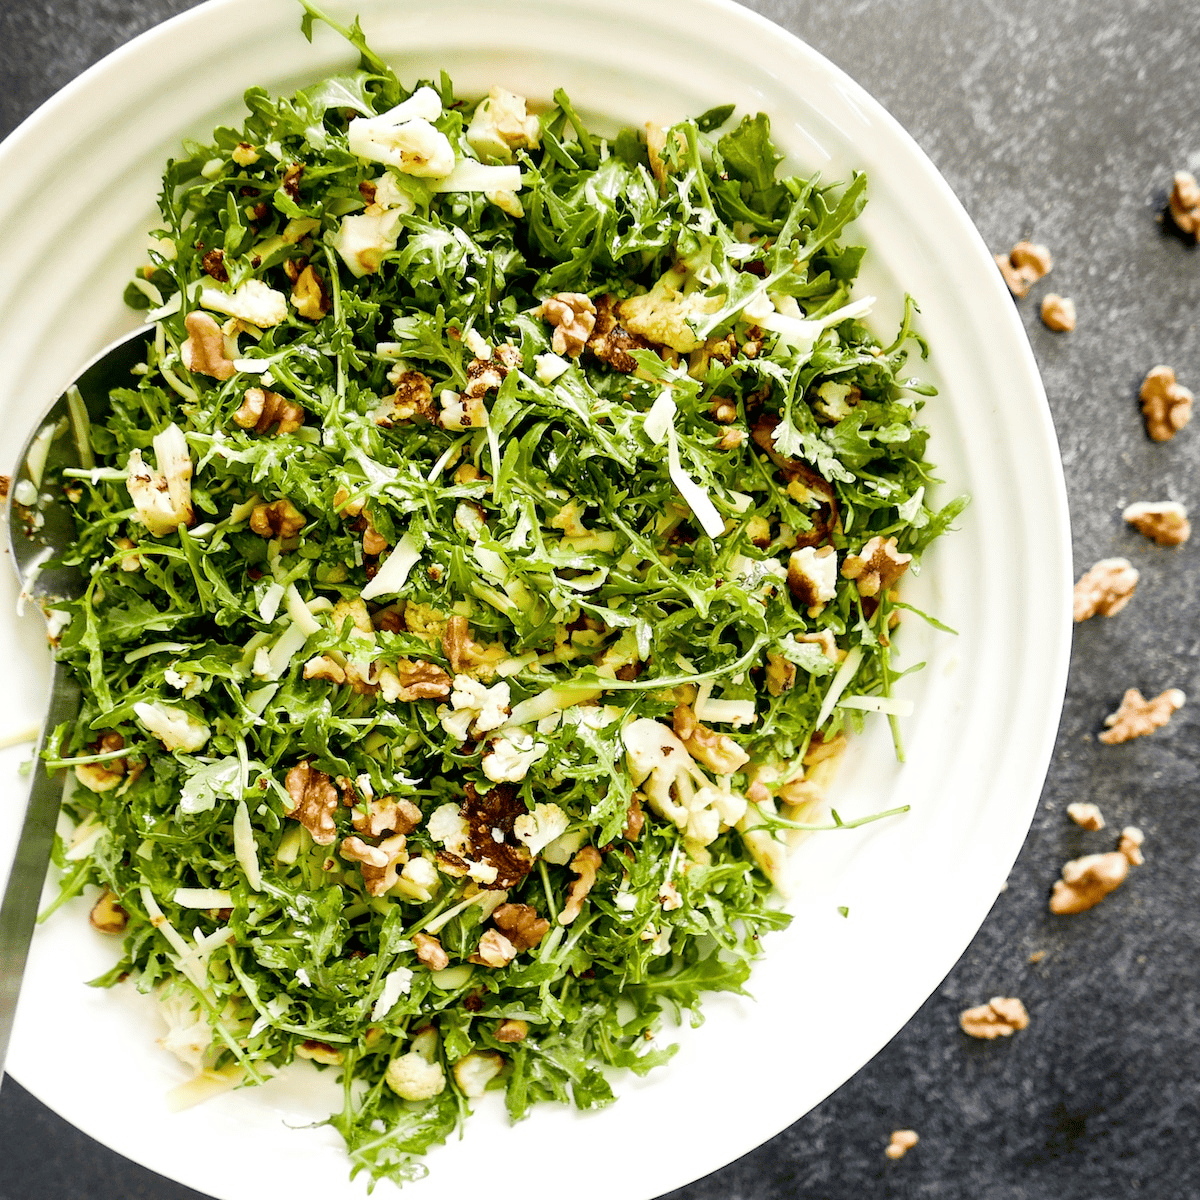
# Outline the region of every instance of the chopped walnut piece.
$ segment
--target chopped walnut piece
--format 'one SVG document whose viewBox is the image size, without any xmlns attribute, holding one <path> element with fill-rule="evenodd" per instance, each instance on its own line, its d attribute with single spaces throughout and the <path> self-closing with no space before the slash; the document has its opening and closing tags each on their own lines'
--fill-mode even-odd
<svg viewBox="0 0 1200 1200">
<path fill-rule="evenodd" d="M 1105 744 L 1112 745 L 1123 743 L 1134 738 L 1149 735 L 1167 724 L 1173 713 L 1183 706 L 1186 700 L 1185 694 L 1176 687 L 1166 690 L 1153 700 L 1147 701 L 1137 689 L 1127 689 L 1117 712 L 1110 715 L 1105 719 L 1106 731 L 1099 734 L 1099 740 Z"/>
<path fill-rule="evenodd" d="M 960 1025 L 964 1032 L 973 1037 L 988 1040 L 992 1040 L 998 1037 L 1007 1037 L 1029 1025 L 1029 1018 L 1022 1002 L 1017 998 L 994 997 L 986 1004 L 965 1010 L 959 1016 Z"/>
<path fill-rule="evenodd" d="M 737 771 L 749 761 L 749 756 L 736 741 L 727 735 L 715 732 L 698 721 L 692 708 L 686 705 L 678 705 L 672 713 L 673 730 L 692 757 L 715 773 L 721 775 L 728 775 Z"/>
<path fill-rule="evenodd" d="M 1008 255 L 995 254 L 995 260 L 1012 294 L 1018 298 L 1024 297 L 1032 285 L 1050 272 L 1053 264 L 1051 254 L 1046 246 L 1025 241 L 1021 241 L 1014 245 Z"/>
<path fill-rule="evenodd" d="M 344 1060 L 343 1052 L 324 1042 L 316 1040 L 307 1040 L 295 1047 L 295 1056 L 307 1059 L 329 1066 L 340 1065 Z"/>
<path fill-rule="evenodd" d="M 78 781 L 94 792 L 100 793 L 115 789 L 123 783 L 130 768 L 125 756 L 96 762 L 77 764 L 74 769 Z M 113 730 L 102 735 L 91 749 L 93 753 L 110 753 L 124 748 L 125 742 L 122 735 Z"/>
<path fill-rule="evenodd" d="M 1052 293 L 1045 296 L 1041 305 L 1040 314 L 1043 322 L 1050 330 L 1058 332 L 1067 332 L 1075 330 L 1077 317 L 1074 300 Z"/>
<path fill-rule="evenodd" d="M 281 183 L 282 190 L 294 200 L 299 200 L 299 184 L 305 168 L 303 163 L 293 162 L 287 167 Z"/>
<path fill-rule="evenodd" d="M 841 576 L 854 580 L 861 596 L 872 597 L 891 588 L 907 569 L 912 559 L 912 555 L 898 552 L 896 539 L 892 537 L 885 539 L 878 535 L 873 537 L 864 545 L 859 553 L 846 555 L 841 568 Z"/>
<path fill-rule="evenodd" d="M 559 924 L 565 926 L 571 924 L 580 914 L 584 900 L 594 885 L 601 860 L 599 852 L 593 846 L 589 845 L 579 850 L 571 860 L 570 869 L 577 877 L 571 884 L 567 900 L 557 919 Z"/>
<path fill-rule="evenodd" d="M 264 538 L 278 538 L 284 540 L 296 536 L 307 522 L 307 518 L 285 498 L 269 503 L 256 505 L 251 514 L 249 524 L 251 530 Z"/>
<path fill-rule="evenodd" d="M 128 915 L 125 909 L 118 903 L 115 894 L 106 888 L 96 901 L 88 915 L 91 926 L 104 934 L 119 934 L 124 932 L 128 924 Z"/>
<path fill-rule="evenodd" d="M 321 277 L 312 265 L 307 265 L 299 274 L 294 282 L 291 294 L 292 303 L 300 317 L 316 322 L 330 311 L 331 302 Z"/>
<path fill-rule="evenodd" d="M 1097 831 L 1105 827 L 1105 820 L 1097 804 L 1076 802 L 1069 805 L 1066 811 L 1071 820 L 1081 827 L 1090 831 Z"/>
<path fill-rule="evenodd" d="M 1127 876 L 1130 864 L 1129 859 L 1119 851 L 1089 855 L 1067 862 L 1062 869 L 1062 878 L 1054 883 L 1048 909 L 1054 914 L 1067 915 L 1086 911 L 1102 901 L 1108 894 L 1122 884 Z"/>
<path fill-rule="evenodd" d="M 766 656 L 767 663 L 765 673 L 768 693 L 773 696 L 778 696 L 792 689 L 795 683 L 797 668 L 781 654 L 770 650 Z"/>
<path fill-rule="evenodd" d="M 889 1159 L 898 1160 L 904 1157 L 906 1153 L 918 1143 L 919 1137 L 915 1131 L 909 1130 L 897 1130 L 892 1132 L 890 1141 L 884 1152 Z"/>
<path fill-rule="evenodd" d="M 551 344 L 554 353 L 576 358 L 581 354 L 594 328 L 596 309 L 590 298 L 580 293 L 559 293 L 545 301 L 535 313 L 542 316 L 554 329 Z"/>
<path fill-rule="evenodd" d="M 1139 393 L 1143 415 L 1148 435 L 1156 442 L 1168 441 L 1187 425 L 1191 417 L 1194 397 L 1190 390 L 1177 383 L 1174 369 L 1164 365 L 1158 365 L 1151 369 L 1143 381 Z"/>
<path fill-rule="evenodd" d="M 303 669 L 303 678 L 307 680 L 313 679 L 327 681 L 338 686 L 346 682 L 346 672 L 340 664 L 327 655 L 318 655 L 308 660 Z"/>
<path fill-rule="evenodd" d="M 437 937 L 424 933 L 416 933 L 413 937 L 417 958 L 432 971 L 444 970 L 449 964 L 449 958 Z"/>
<path fill-rule="evenodd" d="M 336 840 L 336 827 L 332 816 L 338 806 L 339 795 L 329 776 L 314 768 L 311 761 L 304 761 L 291 768 L 285 778 L 285 788 L 291 800 L 291 807 L 285 814 L 301 823 L 309 832 L 317 844 L 330 845 Z"/>
<path fill-rule="evenodd" d="M 497 1041 L 504 1043 L 516 1043 L 524 1040 L 528 1036 L 529 1025 L 527 1021 L 521 1019 L 511 1018 L 502 1021 L 496 1029 L 494 1035 Z"/>
<path fill-rule="evenodd" d="M 370 860 L 362 859 L 360 869 L 367 892 L 373 896 L 382 896 L 389 892 L 399 879 L 401 869 L 409 863 L 406 848 L 406 835 L 397 834 L 380 842 L 378 846 L 367 848 L 377 852 L 370 856 Z M 360 839 L 348 838 L 345 842 L 356 841 Z M 384 858 L 381 865 L 380 854 Z"/>
<path fill-rule="evenodd" d="M 637 368 L 637 362 L 632 356 L 632 350 L 651 350 L 653 345 L 644 338 L 631 332 L 620 323 L 616 314 L 616 303 L 611 296 L 605 295 L 598 298 L 596 306 L 595 326 L 587 342 L 587 350 L 600 361 L 623 374 L 633 373 Z M 736 434 L 746 435 L 740 430 L 727 430 L 726 436 L 732 437 Z"/>
<path fill-rule="evenodd" d="M 450 695 L 452 684 L 451 677 L 441 667 L 423 660 L 412 660 L 404 658 L 397 661 L 393 671 L 395 682 L 385 681 L 386 671 L 381 676 L 381 688 L 386 700 L 410 702 L 427 699 L 443 699 Z"/>
<path fill-rule="evenodd" d="M 223 381 L 232 377 L 237 372 L 234 362 L 226 353 L 225 337 L 221 327 L 209 313 L 194 309 L 185 318 L 185 326 L 188 336 L 181 347 L 181 358 L 186 369 L 195 374 L 202 374 Z"/>
<path fill-rule="evenodd" d="M 1144 834 L 1142 830 L 1133 826 L 1127 826 L 1122 830 L 1118 847 L 1118 852 L 1122 854 L 1132 866 L 1139 866 L 1144 864 L 1144 857 L 1141 848 L 1144 842 Z"/>
<path fill-rule="evenodd" d="M 1179 230 L 1195 239 L 1200 235 L 1200 184 L 1192 174 L 1184 170 L 1175 174 L 1172 188 L 1168 201 L 1168 209 L 1173 222 Z"/>
<path fill-rule="evenodd" d="M 414 420 L 436 423 L 438 419 L 438 410 L 433 401 L 431 379 L 419 371 L 408 370 L 403 372 L 394 380 L 397 389 L 393 394 L 384 398 L 376 410 L 373 419 L 376 425 L 390 427 L 397 423 Z"/>
<path fill-rule="evenodd" d="M 548 920 L 539 916 L 535 908 L 527 904 L 507 903 L 498 907 L 493 914 L 493 920 L 498 929 L 508 938 L 518 953 L 538 945 L 550 927 Z"/>
<path fill-rule="evenodd" d="M 1138 581 L 1139 573 L 1126 558 L 1110 558 L 1099 561 L 1082 576 L 1075 585 L 1073 595 L 1073 614 L 1075 622 L 1081 622 L 1098 614 L 1109 618 L 1120 611 L 1132 597 Z"/>
<path fill-rule="evenodd" d="M 470 956 L 470 962 L 493 968 L 500 968 L 506 966 L 515 958 L 517 951 L 508 938 L 495 929 L 490 929 L 483 934 L 478 944 L 476 953 Z"/>
<path fill-rule="evenodd" d="M 634 841 L 638 840 L 644 827 L 645 817 L 638 794 L 635 792 L 631 798 L 627 811 L 625 824 L 621 836 L 627 840 Z"/>
<path fill-rule="evenodd" d="M 455 675 L 477 673 L 486 678 L 491 678 L 494 673 L 495 664 L 507 656 L 502 646 L 495 644 L 484 646 L 472 640 L 468 619 L 460 615 L 454 615 L 447 620 L 441 635 L 442 648 L 448 659 Z"/>
<path fill-rule="evenodd" d="M 232 419 L 240 427 L 264 435 L 275 425 L 275 434 L 288 434 L 296 431 L 304 425 L 305 413 L 301 406 L 277 393 L 257 387 L 247 389 L 240 407 L 234 413 Z"/>
<path fill-rule="evenodd" d="M 386 868 L 388 861 L 388 853 L 377 847 L 368 845 L 355 835 L 344 839 L 339 851 L 342 858 L 380 869 Z"/>
<path fill-rule="evenodd" d="M 368 800 L 365 814 L 360 805 L 355 804 L 351 813 L 352 824 L 356 831 L 377 838 L 386 833 L 410 834 L 422 821 L 422 811 L 409 800 L 397 800 L 392 795 Z"/>
<path fill-rule="evenodd" d="M 364 556 L 376 557 L 388 548 L 388 542 L 375 528 L 369 515 L 365 517 L 366 526 L 363 532 L 362 545 Z"/>
<path fill-rule="evenodd" d="M 1185 506 L 1177 502 L 1166 501 L 1162 502 L 1139 502 L 1127 506 L 1122 514 L 1124 520 L 1135 527 L 1139 532 L 1159 545 L 1172 546 L 1183 544 L 1190 538 L 1190 524 Z"/>
</svg>

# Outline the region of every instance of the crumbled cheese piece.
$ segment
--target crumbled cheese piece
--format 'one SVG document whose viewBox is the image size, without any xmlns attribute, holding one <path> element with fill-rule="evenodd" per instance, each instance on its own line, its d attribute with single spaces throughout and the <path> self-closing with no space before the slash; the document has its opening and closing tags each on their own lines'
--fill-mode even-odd
<svg viewBox="0 0 1200 1200">
<path fill-rule="evenodd" d="M 167 750 L 194 753 L 206 745 L 211 733 L 209 726 L 183 709 L 156 702 L 139 702 L 134 705 L 134 712 L 144 727 L 159 740 Z"/>
<path fill-rule="evenodd" d="M 384 255 L 395 250 L 400 232 L 401 210 L 397 208 L 349 215 L 343 218 L 331 244 L 353 275 L 358 278 L 378 272 Z"/>
</svg>

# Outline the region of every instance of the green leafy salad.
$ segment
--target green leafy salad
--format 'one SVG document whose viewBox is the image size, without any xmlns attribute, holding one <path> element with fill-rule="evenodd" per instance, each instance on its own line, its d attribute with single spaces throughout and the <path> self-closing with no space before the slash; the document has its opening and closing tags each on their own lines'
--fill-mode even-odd
<svg viewBox="0 0 1200 1200">
<path fill-rule="evenodd" d="M 145 367 L 90 430 L 95 464 L 64 472 L 80 530 L 69 556 L 87 579 L 57 649 L 84 685 L 82 717 L 54 743 L 79 780 L 66 803 L 77 827 L 56 848 L 66 898 L 99 884 L 92 924 L 124 938 L 122 960 L 99 981 L 157 994 L 169 1027 L 162 1041 L 196 1070 L 177 1103 L 262 1080 L 302 1056 L 343 1079 L 344 1107 L 332 1117 L 357 1171 L 399 1182 L 422 1174 L 421 1154 L 453 1133 L 486 1089 L 501 1089 L 513 1121 L 544 1100 L 603 1107 L 622 1068 L 644 1073 L 671 1057 L 655 1036 L 712 990 L 743 992 L 763 935 L 788 923 L 774 896 L 796 835 L 844 824 L 822 799 L 847 735 L 871 713 L 902 715 L 888 637 L 904 607 L 897 583 L 962 506 L 930 507 L 921 385 L 905 376 L 913 307 L 888 345 L 863 324 L 873 301 L 851 293 L 864 251 L 841 240 L 866 200 L 863 175 L 841 185 L 782 174 L 766 118 L 717 109 L 673 126 L 600 136 L 559 92 L 534 115 L 524 98 L 496 86 L 482 101 L 457 98 L 447 76 L 406 89 L 353 25 L 341 31 L 361 52 L 361 68 L 279 100 L 253 88 L 241 129 L 221 128 L 166 166 L 159 228 L 126 299 L 148 311 Z"/>
</svg>

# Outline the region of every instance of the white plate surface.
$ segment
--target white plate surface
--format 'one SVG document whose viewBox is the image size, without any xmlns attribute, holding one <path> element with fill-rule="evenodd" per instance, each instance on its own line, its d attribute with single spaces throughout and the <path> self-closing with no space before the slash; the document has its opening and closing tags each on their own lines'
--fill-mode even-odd
<svg viewBox="0 0 1200 1200">
<path fill-rule="evenodd" d="M 1063 480 L 1050 416 L 1028 345 L 986 248 L 944 181 L 909 137 L 850 79 L 797 39 L 725 0 L 592 0 L 580 7 L 539 0 L 339 0 L 328 8 L 345 20 L 358 11 L 371 41 L 408 83 L 446 67 L 462 95 L 481 94 L 496 82 L 541 101 L 564 84 L 582 111 L 623 123 L 664 122 L 726 102 L 767 114 L 793 166 L 833 181 L 867 169 L 871 201 L 856 230 L 871 248 L 858 291 L 881 297 L 873 319 L 881 336 L 892 331 L 906 290 L 917 297 L 934 355 L 923 371 L 942 391 L 925 409 L 947 499 L 966 489 L 974 498 L 958 532 L 940 542 L 906 596 L 961 632 L 954 638 L 907 620 L 900 638 L 901 663 L 929 663 L 901 685 L 918 707 L 904 725 L 908 763 L 897 767 L 883 721 L 855 744 L 836 791 L 846 817 L 909 802 L 909 815 L 853 832 L 814 837 L 800 849 L 792 928 L 773 937 L 750 983 L 756 1000 L 712 997 L 701 1030 L 684 1032 L 681 1054 L 646 1080 L 620 1079 L 617 1105 L 589 1116 L 547 1106 L 513 1129 L 493 1102 L 468 1123 L 465 1139 L 429 1155 L 430 1177 L 405 1189 L 413 1199 L 485 1190 L 497 1200 L 539 1200 L 568 1188 L 575 1200 L 650 1198 L 722 1166 L 796 1120 L 862 1066 L 903 1025 L 951 968 L 985 917 L 1021 845 L 1045 777 L 1065 684 L 1069 639 L 1070 545 Z M 92 353 L 135 322 L 120 301 L 130 270 L 142 261 L 162 165 L 184 136 L 205 137 L 215 123 L 239 121 L 241 91 L 254 84 L 282 92 L 355 65 L 346 43 L 322 28 L 308 45 L 293 0 L 214 0 L 138 39 L 79 78 L 0 146 L 0 469 L 9 472 L 30 423 Z M 163 1096 L 186 1072 L 153 1042 L 162 1031 L 152 1005 L 128 989 L 88 990 L 81 982 L 111 965 L 113 944 L 88 929 L 84 901 L 64 908 L 36 936 L 10 1059 L 12 1074 L 62 1116 L 131 1159 L 223 1200 L 324 1200 L 362 1194 L 331 1131 L 295 1128 L 322 1119 L 337 1101 L 330 1077 L 301 1071 L 173 1116 Z M 48 660 L 37 617 L 0 619 L 0 657 L 9 672 L 0 699 L 0 739 L 38 722 Z M 0 872 L 10 863 L 24 786 L 16 771 L 28 748 L 0 754 Z M 2 611 L 11 612 L 16 587 L 0 572 Z"/>
</svg>

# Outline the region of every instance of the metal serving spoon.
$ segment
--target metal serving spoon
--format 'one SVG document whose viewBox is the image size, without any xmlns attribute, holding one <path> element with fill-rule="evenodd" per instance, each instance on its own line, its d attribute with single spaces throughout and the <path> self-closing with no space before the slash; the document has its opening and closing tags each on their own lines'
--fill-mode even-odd
<svg viewBox="0 0 1200 1200">
<path fill-rule="evenodd" d="M 38 423 L 23 450 L 10 487 L 7 512 L 10 550 L 24 602 L 34 601 L 46 616 L 58 601 L 80 595 L 85 581 L 78 569 L 54 562 L 76 536 L 74 513 L 55 476 L 63 468 L 93 466 L 89 426 L 108 415 L 110 390 L 134 382 L 133 367 L 145 361 L 150 330 L 141 328 L 108 347 L 83 368 L 75 380 Z M 81 689 L 63 665 L 55 662 L 45 722 L 34 761 L 26 813 L 11 872 L 0 906 L 0 1071 L 5 1061 L 27 956 L 49 862 L 65 780 L 65 771 L 48 772 L 43 761 L 46 738 L 62 724 L 71 722 L 79 715 Z"/>
</svg>

